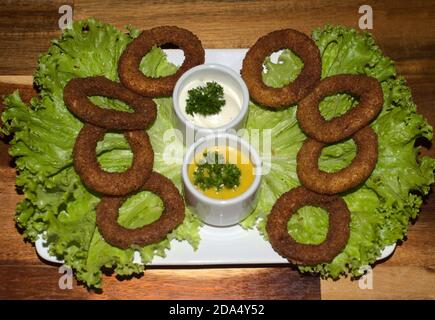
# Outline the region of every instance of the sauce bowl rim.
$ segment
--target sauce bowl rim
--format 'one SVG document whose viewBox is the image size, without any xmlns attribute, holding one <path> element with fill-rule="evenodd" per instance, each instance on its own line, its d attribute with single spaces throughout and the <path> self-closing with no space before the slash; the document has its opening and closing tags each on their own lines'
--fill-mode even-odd
<svg viewBox="0 0 435 320">
<path fill-rule="evenodd" d="M 184 156 L 182 168 L 182 178 L 184 186 L 193 194 L 202 201 L 212 205 L 225 206 L 229 206 L 244 201 L 250 197 L 257 191 L 260 186 L 262 174 L 262 164 L 261 159 L 256 149 L 252 145 L 242 138 L 237 135 L 229 133 L 217 133 L 208 135 L 199 139 L 193 144 L 188 149 Z M 247 150 L 249 154 L 247 155 L 251 160 L 255 171 L 254 180 L 247 190 L 240 195 L 233 198 L 220 200 L 208 197 L 195 187 L 188 174 L 188 167 L 191 163 L 192 160 L 195 155 L 195 151 L 203 144 L 210 140 L 219 139 L 223 139 L 221 138 L 232 140 L 243 146 L 241 148 Z"/>
<path fill-rule="evenodd" d="M 243 120 L 248 111 L 249 99 L 249 92 L 246 84 L 239 74 L 238 74 L 232 69 L 220 64 L 203 64 L 192 68 L 185 72 L 178 80 L 174 88 L 172 97 L 173 99 L 173 107 L 177 117 L 183 122 L 183 124 L 191 129 L 212 131 L 218 131 L 227 130 L 237 126 L 238 123 Z M 186 80 L 194 74 L 208 69 L 213 69 L 227 74 L 233 78 L 240 86 L 242 93 L 242 100 L 239 112 L 236 117 L 226 124 L 218 127 L 210 128 L 205 127 L 193 124 L 184 115 L 181 111 L 178 99 L 183 85 Z"/>
</svg>

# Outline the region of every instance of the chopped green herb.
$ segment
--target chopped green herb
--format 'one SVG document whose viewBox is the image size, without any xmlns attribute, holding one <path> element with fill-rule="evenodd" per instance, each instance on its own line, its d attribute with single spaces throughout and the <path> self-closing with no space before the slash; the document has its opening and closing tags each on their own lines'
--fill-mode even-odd
<svg viewBox="0 0 435 320">
<path fill-rule="evenodd" d="M 203 154 L 203 158 L 199 161 L 198 165 L 194 172 L 194 184 L 203 190 L 214 188 L 218 191 L 224 187 L 230 189 L 239 186 L 241 173 L 240 169 L 234 164 L 226 163 L 223 155 L 216 151 L 214 152 L 209 152 L 205 151 Z"/>
<path fill-rule="evenodd" d="M 225 104 L 223 87 L 216 82 L 215 81 L 211 82 L 206 82 L 206 86 L 201 86 L 188 90 L 188 98 L 186 101 L 186 113 L 192 115 L 195 113 L 207 116 L 207 115 L 211 115 L 218 114 L 222 108 Z"/>
</svg>

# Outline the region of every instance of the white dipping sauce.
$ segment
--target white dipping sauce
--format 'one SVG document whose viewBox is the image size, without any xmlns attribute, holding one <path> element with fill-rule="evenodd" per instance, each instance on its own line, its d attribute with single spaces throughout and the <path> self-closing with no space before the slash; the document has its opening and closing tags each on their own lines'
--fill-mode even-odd
<svg viewBox="0 0 435 320">
<path fill-rule="evenodd" d="M 223 81 L 217 81 L 211 78 L 203 78 L 199 79 L 196 79 L 184 86 L 179 95 L 179 103 L 180 109 L 184 117 L 190 121 L 194 125 L 206 128 L 215 128 L 220 127 L 232 121 L 240 113 L 241 105 L 241 101 L 238 94 L 234 90 L 233 88 Z M 200 114 L 195 113 L 192 115 L 186 113 L 186 101 L 188 98 L 188 91 L 199 86 L 205 86 L 207 82 L 212 82 L 214 81 L 223 87 L 225 104 L 221 109 L 221 111 L 217 114 L 204 116 Z"/>
</svg>

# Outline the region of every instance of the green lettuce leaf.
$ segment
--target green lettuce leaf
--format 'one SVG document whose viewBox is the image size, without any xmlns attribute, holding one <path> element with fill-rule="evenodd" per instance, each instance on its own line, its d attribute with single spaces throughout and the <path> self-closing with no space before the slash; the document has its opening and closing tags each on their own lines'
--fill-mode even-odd
<svg viewBox="0 0 435 320">
<path fill-rule="evenodd" d="M 101 288 L 102 267 L 113 268 L 117 275 L 126 276 L 143 272 L 144 266 L 133 262 L 134 249 L 121 250 L 106 243 L 96 228 L 94 210 L 100 199 L 84 187 L 72 166 L 72 149 L 77 135 L 83 124 L 68 111 L 63 102 L 63 87 L 71 78 L 103 75 L 112 80 L 118 81 L 117 66 L 119 57 L 127 44 L 138 35 L 138 31 L 130 28 L 128 33 L 123 33 L 112 26 L 90 19 L 73 23 L 72 29 L 65 31 L 60 39 L 53 40 L 48 51 L 39 58 L 38 68 L 34 75 L 34 81 L 41 94 L 28 105 L 22 102 L 17 91 L 4 99 L 6 109 L 2 115 L 3 126 L 1 130 L 3 134 L 12 135 L 9 152 L 15 159 L 17 167 L 17 186 L 23 190 L 26 199 L 17 206 L 16 220 L 25 237 L 34 242 L 42 232 L 49 245 L 49 251 L 74 269 L 78 279 L 90 287 Z M 172 104 L 170 99 L 156 99 L 158 110 L 157 120 L 148 131 L 155 154 L 154 169 L 170 178 L 181 189 L 179 164 L 175 161 L 169 165 L 167 159 L 163 159 L 163 146 L 161 140 L 165 130 L 173 128 Z M 158 197 L 148 192 L 142 192 L 130 198 L 121 208 L 119 222 L 124 226 L 134 228 L 157 220 L 163 209 L 163 204 Z M 131 151 L 123 135 L 109 132 L 97 147 L 98 161 L 106 171 L 122 171 L 130 166 L 132 158 Z M 155 255 L 163 256 L 170 247 L 170 239 L 187 240 L 195 249 L 199 245 L 200 221 L 187 209 L 185 221 L 162 242 L 138 249 L 142 262 L 149 263 Z M 167 61 L 164 52 L 158 48 L 154 48 L 141 61 L 141 71 L 150 76 L 164 76 L 175 72 L 177 67 Z M 117 100 L 100 97 L 92 97 L 93 103 L 128 112 L 129 107 Z M 172 143 L 179 148 L 183 148 L 181 141 L 177 140 Z"/>
<path fill-rule="evenodd" d="M 346 248 L 331 263 L 298 267 L 302 272 L 315 272 L 325 277 L 337 278 L 341 275 L 348 274 L 358 276 L 362 274 L 364 266 L 374 263 L 383 247 L 405 238 L 410 219 L 414 219 L 417 215 L 422 201 L 422 196 L 428 193 L 429 187 L 434 181 L 435 160 L 428 157 L 420 157 L 415 142 L 417 138 L 432 139 L 432 129 L 423 117 L 416 112 L 416 106 L 413 102 L 410 90 L 402 77 L 397 77 L 393 62 L 382 54 L 369 33 L 360 33 L 352 29 L 340 26 L 328 26 L 313 31 L 313 39 L 319 47 L 322 59 L 322 78 L 338 74 L 365 74 L 376 78 L 381 82 L 384 95 L 384 105 L 381 113 L 371 125 L 378 135 L 379 143 L 379 158 L 374 172 L 366 182 L 355 190 L 345 193 L 343 197 L 351 212 L 351 234 Z M 266 238 L 265 227 L 267 216 L 277 198 L 283 193 L 299 185 L 296 173 L 296 155 L 301 145 L 306 138 L 297 123 L 295 116 L 295 108 L 279 112 L 267 110 L 252 103 L 247 124 L 247 133 L 254 132 L 261 136 L 266 136 L 266 129 L 270 129 L 272 151 L 270 171 L 263 179 L 259 202 L 255 210 L 242 224 L 246 229 L 256 226 Z M 328 226 L 328 217 L 322 209 L 313 207 L 304 207 L 291 218 L 288 225 L 289 233 L 298 241 L 305 243 L 319 243 L 325 239 Z M 304 64 L 290 50 L 284 50 L 276 63 L 272 63 L 270 59 L 266 59 L 265 64 L 266 70 L 263 75 L 265 83 L 274 87 L 280 87 L 294 80 Z M 322 170 L 333 172 L 347 166 L 355 156 L 355 144 L 349 139 L 343 142 L 330 145 L 323 149 L 318 165 Z M 324 98 L 319 107 L 322 114 L 327 120 L 343 114 L 358 102 L 355 98 L 345 94 L 338 94 Z M 260 153 L 264 151 L 260 143 Z M 263 155 L 264 160 L 270 158 Z"/>
</svg>

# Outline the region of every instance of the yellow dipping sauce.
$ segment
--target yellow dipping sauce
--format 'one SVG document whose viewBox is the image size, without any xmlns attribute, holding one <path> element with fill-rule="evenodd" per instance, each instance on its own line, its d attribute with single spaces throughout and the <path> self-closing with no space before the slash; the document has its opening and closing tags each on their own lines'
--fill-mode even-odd
<svg viewBox="0 0 435 320">
<path fill-rule="evenodd" d="M 223 187 L 219 190 L 212 188 L 204 190 L 194 185 L 194 173 L 198 166 L 199 160 L 203 158 L 203 152 L 200 152 L 195 155 L 195 161 L 189 165 L 188 170 L 189 179 L 195 187 L 198 190 L 208 197 L 221 200 L 231 199 L 240 195 L 247 191 L 253 182 L 254 180 L 254 167 L 248 156 L 247 156 L 235 148 L 224 146 L 217 146 L 203 151 L 213 152 L 216 151 L 225 157 L 225 162 L 237 165 L 241 172 L 239 186 L 230 189 Z"/>
</svg>

